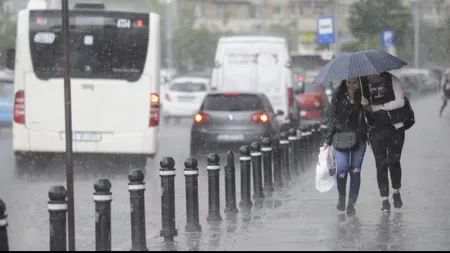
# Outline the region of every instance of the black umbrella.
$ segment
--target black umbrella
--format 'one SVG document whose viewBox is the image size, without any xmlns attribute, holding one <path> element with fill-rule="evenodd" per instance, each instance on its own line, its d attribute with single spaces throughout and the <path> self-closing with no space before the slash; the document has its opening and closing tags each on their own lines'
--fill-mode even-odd
<svg viewBox="0 0 450 253">
<path fill-rule="evenodd" d="M 401 68 L 407 64 L 406 62 L 388 53 L 377 50 L 370 50 L 366 51 L 362 51 L 344 54 L 337 57 L 326 64 L 312 82 L 325 84 L 334 81 L 340 81 L 345 79 L 381 73 L 392 70 Z"/>
</svg>

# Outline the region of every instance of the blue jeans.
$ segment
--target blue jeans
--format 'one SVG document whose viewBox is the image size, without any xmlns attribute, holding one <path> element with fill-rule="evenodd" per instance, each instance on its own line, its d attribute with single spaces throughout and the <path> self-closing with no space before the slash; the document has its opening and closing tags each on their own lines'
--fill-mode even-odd
<svg viewBox="0 0 450 253">
<path fill-rule="evenodd" d="M 349 202 L 355 203 L 357 199 L 359 192 L 361 180 L 360 174 L 363 161 L 366 150 L 366 142 L 360 142 L 358 146 L 350 151 L 343 151 L 345 152 L 338 151 L 333 148 L 333 153 L 335 161 L 336 168 L 337 184 L 338 191 L 340 197 L 346 197 L 346 191 L 347 177 L 349 173 L 350 175 Z"/>
</svg>

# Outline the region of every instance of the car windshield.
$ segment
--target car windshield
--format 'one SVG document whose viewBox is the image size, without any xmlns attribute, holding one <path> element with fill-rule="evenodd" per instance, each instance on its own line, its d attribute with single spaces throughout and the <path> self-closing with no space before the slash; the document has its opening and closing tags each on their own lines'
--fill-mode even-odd
<svg viewBox="0 0 450 253">
<path fill-rule="evenodd" d="M 306 85 L 304 85 L 304 93 L 315 93 L 319 92 L 319 85 L 317 84 L 310 83 L 306 83 Z"/>
<path fill-rule="evenodd" d="M 297 89 L 300 90 L 301 93 L 315 93 L 320 92 L 320 88 L 319 90 L 320 85 L 319 84 L 307 83 L 299 82 L 295 85 L 297 85 Z"/>
<path fill-rule="evenodd" d="M 223 93 L 225 94 L 211 94 L 207 95 L 204 101 L 202 106 L 202 110 L 209 111 L 259 111 L 264 109 L 264 107 L 260 97 L 256 95 L 252 94 L 229 94 Z"/>
<path fill-rule="evenodd" d="M 303 71 L 308 71 L 320 69 L 329 62 L 328 60 L 324 60 L 320 55 L 293 55 L 295 56 L 291 56 L 292 64 L 293 68 L 300 69 L 305 70 Z"/>
<path fill-rule="evenodd" d="M 175 82 L 174 84 L 173 82 L 170 88 L 171 91 L 186 92 L 197 92 L 206 91 L 206 87 L 205 83 L 197 82 Z"/>
<path fill-rule="evenodd" d="M 14 89 L 13 82 L 8 80 L 0 80 L 0 97 L 13 97 L 14 93 Z"/>
</svg>

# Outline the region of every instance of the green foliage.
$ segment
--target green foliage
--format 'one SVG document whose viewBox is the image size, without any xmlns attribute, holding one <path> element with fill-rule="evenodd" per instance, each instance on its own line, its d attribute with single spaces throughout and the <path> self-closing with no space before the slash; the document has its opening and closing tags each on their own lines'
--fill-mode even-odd
<svg viewBox="0 0 450 253">
<path fill-rule="evenodd" d="M 404 46 L 410 42 L 410 35 L 412 31 L 411 22 L 412 24 L 412 16 L 408 8 L 402 5 L 401 1 L 397 0 L 361 0 L 351 5 L 349 12 L 350 14 L 348 21 L 349 28 L 352 34 L 361 41 L 361 45 L 358 47 L 367 48 L 379 48 L 381 45 L 380 34 L 382 30 L 390 29 L 395 31 L 396 43 L 397 48 Z"/>
<path fill-rule="evenodd" d="M 16 29 L 16 23 L 15 23 L 11 14 L 4 11 L 3 5 L 3 1 L 0 1 L 0 42 L 1 40 L 0 47 L 0 52 L 4 52 L 6 49 L 13 48 L 15 45 Z"/>
</svg>

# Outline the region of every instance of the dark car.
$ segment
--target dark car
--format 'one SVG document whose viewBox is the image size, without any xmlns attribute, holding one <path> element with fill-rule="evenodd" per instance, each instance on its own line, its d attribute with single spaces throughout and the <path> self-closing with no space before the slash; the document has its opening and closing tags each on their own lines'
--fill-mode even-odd
<svg viewBox="0 0 450 253">
<path fill-rule="evenodd" d="M 281 110 L 274 112 L 272 106 L 267 97 L 263 93 L 243 92 L 210 92 L 204 99 L 198 113 L 194 116 L 194 120 L 191 131 L 191 157 L 199 157 L 211 152 L 216 152 L 220 149 L 231 148 L 229 149 L 237 148 L 242 145 L 248 145 L 254 141 L 259 141 L 264 137 L 273 137 L 277 135 L 280 127 L 276 117 L 284 114 Z"/>
</svg>

